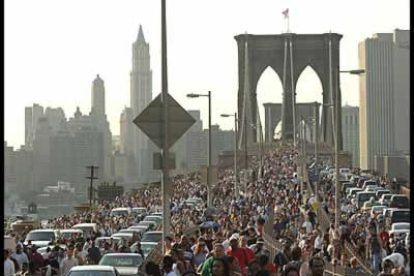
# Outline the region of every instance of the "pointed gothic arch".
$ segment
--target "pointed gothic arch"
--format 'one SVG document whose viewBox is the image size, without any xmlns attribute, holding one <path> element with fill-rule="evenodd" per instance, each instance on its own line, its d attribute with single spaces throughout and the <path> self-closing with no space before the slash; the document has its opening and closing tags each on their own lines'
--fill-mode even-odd
<svg viewBox="0 0 414 276">
<path fill-rule="evenodd" d="M 239 114 L 242 114 L 244 96 L 244 92 L 248 90 L 252 111 L 250 117 L 245 119 L 250 123 L 256 121 L 257 92 L 256 94 L 257 83 L 263 71 L 270 65 L 281 78 L 284 90 L 282 108 L 282 141 L 286 141 L 293 138 L 294 134 L 294 120 L 296 112 L 294 111 L 296 107 L 295 98 L 296 87 L 299 76 L 306 66 L 310 65 L 320 78 L 323 89 L 323 104 L 336 103 L 335 95 L 332 91 L 338 86 L 339 78 L 337 73 L 339 68 L 339 43 L 342 35 L 334 33 L 316 34 L 299 34 L 288 33 L 279 35 L 256 35 L 244 34 L 235 36 L 238 46 L 239 74 L 238 107 Z M 321 140 L 332 145 L 334 144 L 332 127 L 333 115 L 329 110 L 329 107 L 324 106 L 322 113 L 322 131 Z M 342 140 L 340 137 L 339 145 L 342 149 Z M 338 101 L 342 100 L 339 94 Z M 248 82 L 245 82 L 245 78 L 248 78 Z M 250 87 L 244 87 L 245 83 Z M 249 137 L 257 137 L 254 134 Z M 241 119 L 239 126 L 243 123 Z M 256 132 L 254 129 L 248 131 Z M 244 73 L 249 71 L 249 75 Z M 339 125 L 339 129 L 341 132 L 341 126 Z M 248 55 L 245 53 L 247 48 Z"/>
</svg>

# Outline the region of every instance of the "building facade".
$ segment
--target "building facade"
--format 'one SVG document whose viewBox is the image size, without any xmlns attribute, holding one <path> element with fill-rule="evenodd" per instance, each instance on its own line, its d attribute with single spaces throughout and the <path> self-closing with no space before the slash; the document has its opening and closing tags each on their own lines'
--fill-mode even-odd
<svg viewBox="0 0 414 276">
<path fill-rule="evenodd" d="M 349 152 L 352 156 L 352 167 L 359 167 L 359 108 L 356 106 L 352 106 L 346 105 L 342 107 L 342 124 L 343 144 L 344 150 Z"/>
<path fill-rule="evenodd" d="M 359 44 L 359 67 L 365 69 L 365 74 L 360 75 L 360 128 L 359 132 L 360 138 L 360 165 L 362 169 L 373 169 L 374 165 L 374 156 L 388 155 L 394 153 L 396 149 L 396 135 L 402 135 L 396 132 L 396 121 L 405 119 L 403 118 L 398 118 L 395 103 L 397 102 L 395 93 L 396 89 L 396 81 L 395 73 L 401 69 L 397 69 L 400 65 L 396 59 L 396 38 L 400 36 L 398 31 L 391 33 L 382 33 L 374 34 L 372 38 L 368 38 Z M 409 128 L 409 124 L 403 123 L 405 127 Z M 404 91 L 404 93 L 409 93 L 409 91 Z"/>
<path fill-rule="evenodd" d="M 152 99 L 152 71 L 150 67 L 150 61 L 149 44 L 145 40 L 142 28 L 140 25 L 137 39 L 132 46 L 132 69 L 130 74 L 131 88 L 130 101 L 131 99 L 132 118 L 135 118 L 148 106 Z M 133 126 L 133 151 L 134 157 L 137 167 L 137 171 L 138 181 L 142 182 L 142 183 L 155 181 L 157 175 L 153 168 L 153 153 L 157 150 L 155 146 L 141 130 L 137 126 Z"/>
<path fill-rule="evenodd" d="M 44 111 L 43 107 L 38 104 L 34 103 L 32 107 L 26 107 L 25 110 L 25 145 L 27 149 L 33 149 L 33 142 L 35 138 L 35 133 L 38 125 L 39 119 L 43 117 L 44 115 Z"/>
<path fill-rule="evenodd" d="M 393 34 L 394 52 L 394 106 L 395 114 L 394 118 L 395 122 L 395 144 L 396 150 L 400 152 L 400 154 L 404 156 L 410 153 L 410 30 L 400 30 L 396 29 Z"/>
</svg>

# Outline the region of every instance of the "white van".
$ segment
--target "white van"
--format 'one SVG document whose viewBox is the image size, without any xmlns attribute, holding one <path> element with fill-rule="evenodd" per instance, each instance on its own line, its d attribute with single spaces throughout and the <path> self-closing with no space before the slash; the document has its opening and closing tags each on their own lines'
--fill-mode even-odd
<svg viewBox="0 0 414 276">
<path fill-rule="evenodd" d="M 89 235 L 93 234 L 91 233 L 93 232 L 97 233 L 98 232 L 98 228 L 96 223 L 80 223 L 73 226 L 72 225 L 72 229 L 79 229 L 83 231 L 83 236 L 86 237 Z"/>
<path fill-rule="evenodd" d="M 25 239 L 24 243 L 26 246 L 30 240 L 31 244 L 35 245 L 38 247 L 43 247 L 47 246 L 51 243 L 54 243 L 58 237 L 58 231 L 55 229 L 36 229 L 38 230 L 33 230 L 29 232 Z"/>
<path fill-rule="evenodd" d="M 123 207 L 119 207 L 121 208 L 116 208 L 112 209 L 110 215 L 113 216 L 118 216 L 122 215 L 127 216 L 130 214 L 131 214 L 131 208 Z"/>
</svg>

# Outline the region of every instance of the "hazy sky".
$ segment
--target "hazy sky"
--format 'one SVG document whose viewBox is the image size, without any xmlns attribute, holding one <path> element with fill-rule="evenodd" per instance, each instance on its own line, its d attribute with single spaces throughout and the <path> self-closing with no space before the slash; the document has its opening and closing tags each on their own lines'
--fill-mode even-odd
<svg viewBox="0 0 414 276">
<path fill-rule="evenodd" d="M 45 107 L 62 107 L 67 118 L 72 117 L 77 105 L 84 113 L 89 113 L 91 104 L 91 87 L 93 79 L 99 74 L 105 80 L 106 96 L 106 109 L 113 135 L 119 134 L 119 120 L 122 109 L 129 105 L 132 44 L 137 37 L 139 25 L 142 24 L 146 40 L 150 43 L 151 67 L 153 71 L 153 97 L 159 94 L 161 85 L 161 55 L 160 0 L 5 0 L 5 138 L 9 145 L 19 148 L 24 142 L 24 107 L 37 103 Z M 232 119 L 220 118 L 220 113 L 235 112 L 238 86 L 237 44 L 233 36 L 247 32 L 253 34 L 279 34 L 286 31 L 286 23 L 281 13 L 289 7 L 291 31 L 298 34 L 334 32 L 342 34 L 340 60 L 342 69 L 356 69 L 358 65 L 358 43 L 374 33 L 391 32 L 396 28 L 409 30 L 409 0 L 349 0 L 345 1 L 319 0 L 167 0 L 168 66 L 170 92 L 186 109 L 200 109 L 205 126 L 208 114 L 206 99 L 187 99 L 185 95 L 192 92 L 203 93 L 212 90 L 213 123 L 219 123 L 223 129 L 232 129 L 233 123 Z M 281 82 L 271 70 L 264 73 L 259 81 L 257 93 L 260 106 L 264 102 L 281 102 Z M 316 74 L 307 69 L 300 78 L 297 86 L 298 102 L 322 100 L 322 88 Z M 344 75 L 341 79 L 343 103 L 358 105 L 358 77 Z"/>
</svg>

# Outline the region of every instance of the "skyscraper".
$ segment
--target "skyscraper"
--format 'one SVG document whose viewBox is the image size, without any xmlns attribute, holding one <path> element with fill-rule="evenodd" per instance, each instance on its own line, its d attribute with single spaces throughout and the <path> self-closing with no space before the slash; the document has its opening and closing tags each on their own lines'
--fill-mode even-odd
<svg viewBox="0 0 414 276">
<path fill-rule="evenodd" d="M 404 49 L 409 43 L 409 31 L 405 31 L 395 30 L 395 33 L 384 33 L 374 34 L 372 38 L 368 38 L 359 44 L 359 67 L 365 69 L 365 74 L 361 75 L 360 81 L 360 166 L 364 169 L 372 169 L 374 166 L 374 156 L 388 155 L 394 153 L 399 148 L 409 148 L 409 100 L 409 73 L 403 72 L 409 68 L 409 49 Z M 399 106 L 395 106 L 398 101 Z"/>
<path fill-rule="evenodd" d="M 97 115 L 105 115 L 105 92 L 104 81 L 100 78 L 99 74 L 98 74 L 92 85 L 91 106 L 91 111 Z"/>
<path fill-rule="evenodd" d="M 356 106 L 350 106 L 346 104 L 346 105 L 342 107 L 342 122 L 343 144 L 343 149 L 351 153 L 352 155 L 352 167 L 359 167 L 359 108 Z"/>
<path fill-rule="evenodd" d="M 44 116 L 44 111 L 43 107 L 38 104 L 34 103 L 32 107 L 26 107 L 25 110 L 25 147 L 28 149 L 33 149 L 33 142 L 35 138 L 35 134 L 38 124 L 40 118 Z"/>
<path fill-rule="evenodd" d="M 149 44 L 145 40 L 142 28 L 140 24 L 137 40 L 133 43 L 132 50 L 132 70 L 130 74 L 131 88 L 130 98 L 133 118 L 139 115 L 148 105 L 152 99 L 152 71 L 150 68 L 150 63 Z M 141 130 L 135 126 L 133 126 L 133 149 L 136 165 L 137 163 L 138 174 L 140 182 L 154 181 L 156 176 L 152 167 L 153 154 L 155 150 L 155 146 Z"/>
</svg>

